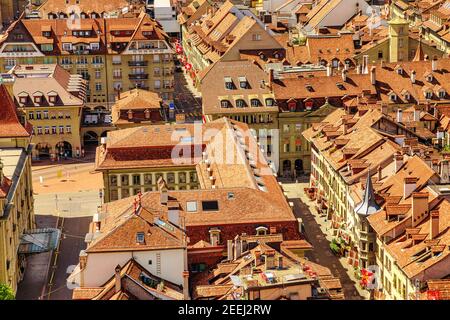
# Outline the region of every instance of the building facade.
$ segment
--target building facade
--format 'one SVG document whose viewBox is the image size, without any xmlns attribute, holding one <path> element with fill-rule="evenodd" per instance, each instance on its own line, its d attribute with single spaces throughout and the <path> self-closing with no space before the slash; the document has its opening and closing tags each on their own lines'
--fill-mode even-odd
<svg viewBox="0 0 450 320">
<path fill-rule="evenodd" d="M 34 145 L 33 154 L 33 159 L 52 159 L 68 157 L 81 157 L 82 142 L 80 136 L 80 129 L 82 109 L 86 99 L 86 82 L 78 75 L 71 75 L 59 65 L 48 65 L 17 65 L 9 72 L 14 78 L 14 99 L 18 110 L 33 126 L 33 136 L 32 141 Z"/>
<path fill-rule="evenodd" d="M 22 125 L 17 117 L 14 104 L 11 97 L 12 88 L 7 89 L 3 83 L 0 87 L 0 191 L 0 283 L 8 285 L 16 293 L 18 283 L 23 277 L 26 264 L 26 257 L 18 252 L 22 234 L 35 227 L 32 181 L 31 172 L 31 128 L 29 124 Z"/>
</svg>

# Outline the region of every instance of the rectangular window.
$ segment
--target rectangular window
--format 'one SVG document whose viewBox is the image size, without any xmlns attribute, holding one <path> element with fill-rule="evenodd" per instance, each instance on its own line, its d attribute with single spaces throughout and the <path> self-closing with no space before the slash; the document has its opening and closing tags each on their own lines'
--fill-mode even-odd
<svg viewBox="0 0 450 320">
<path fill-rule="evenodd" d="M 197 201 L 187 201 L 186 206 L 187 212 L 196 212 L 197 210 Z"/>
<path fill-rule="evenodd" d="M 133 175 L 132 177 L 133 181 L 133 185 L 140 185 L 141 183 L 141 176 L 139 175 Z"/>
<path fill-rule="evenodd" d="M 202 210 L 205 211 L 218 211 L 218 201 L 202 201 Z"/>
<path fill-rule="evenodd" d="M 198 183 L 196 182 L 198 182 L 197 177 L 197 173 L 195 172 L 190 172 L 190 182 Z"/>
<path fill-rule="evenodd" d="M 170 184 L 174 184 L 175 182 L 175 174 L 173 173 L 168 173 L 167 176 L 167 182 Z"/>
<path fill-rule="evenodd" d="M 102 84 L 100 82 L 96 82 L 98 83 L 95 83 L 95 90 L 98 91 L 102 91 Z"/>
<path fill-rule="evenodd" d="M 49 118 L 48 111 L 43 111 L 43 117 L 44 119 L 48 119 Z"/>
<path fill-rule="evenodd" d="M 138 232 L 136 235 L 136 242 L 139 243 L 144 243 L 145 241 L 145 233 L 143 232 Z"/>
<path fill-rule="evenodd" d="M 122 175 L 121 178 L 121 185 L 124 186 L 128 186 L 129 184 L 129 176 L 127 175 Z"/>
<path fill-rule="evenodd" d="M 32 111 L 31 110 L 28 114 L 30 120 L 33 120 L 34 118 L 34 112 Z"/>
<path fill-rule="evenodd" d="M 49 126 L 45 126 L 44 130 L 44 134 L 49 134 L 50 132 L 50 127 Z"/>
<path fill-rule="evenodd" d="M 144 174 L 144 184 L 149 185 L 147 184 L 152 184 L 152 174 Z"/>
<path fill-rule="evenodd" d="M 52 134 L 56 134 L 57 132 L 57 127 L 56 126 L 52 126 Z"/>
<path fill-rule="evenodd" d="M 155 63 L 159 63 L 160 61 L 160 56 L 158 54 L 154 54 L 153 57 L 153 62 Z"/>
<path fill-rule="evenodd" d="M 69 133 L 70 135 L 71 131 L 71 125 L 67 125 L 66 128 L 66 133 Z"/>
<path fill-rule="evenodd" d="M 38 126 L 37 129 L 37 134 L 40 135 L 42 134 L 42 127 Z"/>
<path fill-rule="evenodd" d="M 110 175 L 110 186 L 117 186 L 117 181 L 118 183 L 117 177 L 116 175 L 112 175 L 111 177 Z"/>
<path fill-rule="evenodd" d="M 252 40 L 255 41 L 260 41 L 261 39 L 261 34 L 253 34 L 252 36 Z"/>
<path fill-rule="evenodd" d="M 130 196 L 130 192 L 128 188 L 125 188 L 121 189 L 122 194 L 121 198 L 125 198 Z"/>
<path fill-rule="evenodd" d="M 101 77 L 101 71 L 100 70 L 96 70 L 95 73 L 95 77 L 96 79 L 100 79 Z"/>
<path fill-rule="evenodd" d="M 186 173 L 182 172 L 181 172 L 178 174 L 179 178 L 179 183 L 186 183 Z"/>
</svg>

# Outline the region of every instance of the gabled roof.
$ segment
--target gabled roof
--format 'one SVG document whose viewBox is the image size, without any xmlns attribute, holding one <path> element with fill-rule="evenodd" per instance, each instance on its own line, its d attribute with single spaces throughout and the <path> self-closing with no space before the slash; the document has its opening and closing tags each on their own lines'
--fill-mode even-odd
<svg viewBox="0 0 450 320">
<path fill-rule="evenodd" d="M 31 125 L 27 125 L 26 128 L 19 121 L 14 103 L 9 93 L 4 85 L 0 83 L 0 138 L 13 137 L 29 137 L 31 134 Z"/>
</svg>

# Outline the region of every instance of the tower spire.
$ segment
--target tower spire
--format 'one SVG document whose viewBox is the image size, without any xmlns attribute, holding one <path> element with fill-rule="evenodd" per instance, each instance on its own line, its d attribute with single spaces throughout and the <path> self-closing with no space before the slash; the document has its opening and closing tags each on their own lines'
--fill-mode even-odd
<svg viewBox="0 0 450 320">
<path fill-rule="evenodd" d="M 364 192 L 363 199 L 361 203 L 355 207 L 355 213 L 366 216 L 374 213 L 380 210 L 381 208 L 377 203 L 375 199 L 375 196 L 372 183 L 370 174 L 370 170 L 368 170 L 366 182 L 366 186 Z"/>
</svg>

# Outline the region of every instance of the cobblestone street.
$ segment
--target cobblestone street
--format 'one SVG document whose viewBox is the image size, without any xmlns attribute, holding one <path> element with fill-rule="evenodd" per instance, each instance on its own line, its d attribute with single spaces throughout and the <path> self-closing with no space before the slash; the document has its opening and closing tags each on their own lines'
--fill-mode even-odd
<svg viewBox="0 0 450 320">
<path fill-rule="evenodd" d="M 310 260 L 329 268 L 334 275 L 340 278 L 345 298 L 349 300 L 359 300 L 368 298 L 368 292 L 363 290 L 356 284 L 357 280 L 353 274 L 353 268 L 346 263 L 346 259 L 335 256 L 331 251 L 329 246 L 332 236 L 325 234 L 329 227 L 329 223 L 323 219 L 312 213 L 315 209 L 312 204 L 303 192 L 303 188 L 308 186 L 308 183 L 286 183 L 282 186 L 287 193 L 289 198 L 294 204 L 294 212 L 297 218 L 301 218 L 304 225 L 304 232 L 307 240 L 315 249 L 305 255 L 310 259 Z"/>
</svg>

